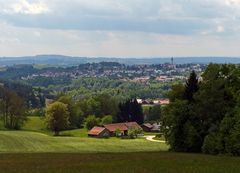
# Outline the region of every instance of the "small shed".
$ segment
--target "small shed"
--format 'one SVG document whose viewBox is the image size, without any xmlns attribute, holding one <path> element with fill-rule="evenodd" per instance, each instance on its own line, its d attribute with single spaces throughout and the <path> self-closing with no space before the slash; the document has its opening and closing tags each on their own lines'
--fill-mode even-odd
<svg viewBox="0 0 240 173">
<path fill-rule="evenodd" d="M 96 127 L 92 128 L 88 133 L 88 136 L 93 137 L 102 138 L 110 135 L 109 131 L 104 127 Z"/>
<path fill-rule="evenodd" d="M 142 125 L 142 129 L 146 132 L 151 132 L 154 126 L 149 123 L 145 123 Z"/>
</svg>

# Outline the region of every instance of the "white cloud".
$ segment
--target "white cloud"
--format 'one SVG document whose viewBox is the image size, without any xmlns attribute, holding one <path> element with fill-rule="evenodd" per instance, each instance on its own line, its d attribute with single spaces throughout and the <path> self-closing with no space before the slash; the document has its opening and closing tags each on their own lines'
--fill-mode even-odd
<svg viewBox="0 0 240 173">
<path fill-rule="evenodd" d="M 46 3 L 42 2 L 42 1 L 31 3 L 27 0 L 18 0 L 17 2 L 11 3 L 9 4 L 7 8 L 3 9 L 3 12 L 11 14 L 33 14 L 31 15 L 42 14 L 50 11 Z"/>
<path fill-rule="evenodd" d="M 220 33 L 224 32 L 225 30 L 226 29 L 222 26 L 217 26 L 217 32 Z"/>
<path fill-rule="evenodd" d="M 225 1 L 227 5 L 240 5 L 240 0 L 227 0 Z"/>
</svg>

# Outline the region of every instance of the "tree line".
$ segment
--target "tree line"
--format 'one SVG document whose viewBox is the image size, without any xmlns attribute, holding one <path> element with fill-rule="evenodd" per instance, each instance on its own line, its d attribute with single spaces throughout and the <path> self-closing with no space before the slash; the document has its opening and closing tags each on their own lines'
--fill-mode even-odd
<svg viewBox="0 0 240 173">
<path fill-rule="evenodd" d="M 55 102 L 51 104 L 46 107 L 46 116 L 48 128 L 54 131 L 55 135 L 58 135 L 61 130 L 80 128 L 84 127 L 89 130 L 95 126 L 100 126 L 105 124 L 125 122 L 129 122 L 133 121 L 143 125 L 144 117 L 141 105 L 137 101 L 136 99 L 132 99 L 124 101 L 117 100 L 117 99 L 107 94 L 99 95 L 93 98 L 75 101 L 71 98 L 66 96 L 62 96 L 58 98 Z"/>
</svg>

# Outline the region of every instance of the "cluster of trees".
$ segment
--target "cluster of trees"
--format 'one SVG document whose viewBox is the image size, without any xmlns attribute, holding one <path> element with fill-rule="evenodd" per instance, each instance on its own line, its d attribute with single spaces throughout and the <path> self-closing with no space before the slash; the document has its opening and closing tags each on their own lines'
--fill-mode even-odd
<svg viewBox="0 0 240 173">
<path fill-rule="evenodd" d="M 95 117 L 97 116 L 91 115 L 87 117 L 87 119 L 86 117 L 84 121 L 85 123 L 85 128 L 89 130 L 93 128 L 95 126 L 99 126 L 107 124 L 111 124 L 113 121 L 113 119 L 111 115 L 107 115 L 102 118 L 99 118 Z"/>
<path fill-rule="evenodd" d="M 125 102 L 121 103 L 119 103 L 119 112 L 117 118 L 117 122 L 137 122 L 139 124 L 143 124 L 144 121 L 144 117 L 142 108 L 141 104 L 138 103 L 136 99 L 130 99 Z"/>
<path fill-rule="evenodd" d="M 17 81 L 9 80 L 0 80 L 0 83 L 2 83 L 3 87 L 9 90 L 15 91 L 17 94 L 18 95 L 25 100 L 27 108 L 41 108 L 45 107 L 45 95 L 46 95 L 41 88 L 37 87 L 37 88 L 32 87 L 31 85 L 27 84 L 22 81 L 15 80 Z"/>
<path fill-rule="evenodd" d="M 48 125 L 48 128 L 55 132 L 55 135 L 58 135 L 61 130 L 68 129 L 80 128 L 84 126 L 89 130 L 95 126 L 100 126 L 106 124 L 122 122 L 127 122 L 134 121 L 142 125 L 144 119 L 141 105 L 137 103 L 136 99 L 127 100 L 122 102 L 109 95 L 102 94 L 92 98 L 75 101 L 70 97 L 66 96 L 62 96 L 58 98 L 58 100 L 51 104 L 47 106 L 46 111 L 46 121 Z"/>
<path fill-rule="evenodd" d="M 0 86 L 0 117 L 2 120 L 4 124 L 5 128 L 12 129 L 20 129 L 20 128 L 26 119 L 26 113 L 27 109 L 25 100 L 16 93 L 15 91 L 11 90 L 8 89 L 2 86 Z"/>
<path fill-rule="evenodd" d="M 144 114 L 146 119 L 145 120 L 149 122 L 153 122 L 160 121 L 161 119 L 161 114 L 162 110 L 161 105 L 155 105 L 151 106 L 148 108 L 144 110 Z"/>
<path fill-rule="evenodd" d="M 117 68 L 115 67 L 126 69 L 139 70 L 139 67 L 135 66 L 127 66 L 120 64 L 116 63 L 102 62 L 103 63 L 89 64 L 83 64 L 78 67 L 76 66 L 64 68 L 62 67 L 54 67 L 36 68 L 31 65 L 16 65 L 11 67 L 7 67 L 5 71 L 0 71 L 0 79 L 19 81 L 26 83 L 30 86 L 38 88 L 39 87 L 50 92 L 54 94 L 54 95 L 59 92 L 67 92 L 73 96 L 91 95 L 92 96 L 101 92 L 109 92 L 109 93 L 127 98 L 133 98 L 137 97 L 145 99 L 150 98 L 159 98 L 164 97 L 165 92 L 170 89 L 171 83 L 160 83 L 156 81 L 152 80 L 148 84 L 142 83 L 137 83 L 126 81 L 119 80 L 119 77 L 98 78 L 92 77 L 81 77 L 77 79 L 73 79 L 70 75 L 65 75 L 56 77 L 36 76 L 32 78 L 24 79 L 24 81 L 22 77 L 26 77 L 25 78 L 34 74 L 40 74 L 48 72 L 51 73 L 74 72 L 77 74 L 79 70 L 86 74 L 93 70 L 97 70 L 100 74 L 102 70 Z"/>
<path fill-rule="evenodd" d="M 160 83 L 155 81 L 151 81 L 147 84 L 141 83 L 137 83 L 115 79 L 103 78 L 94 78 L 91 77 L 87 78 L 81 78 L 73 80 L 71 84 L 66 89 L 68 93 L 74 97 L 78 96 L 87 95 L 93 95 L 100 92 L 107 92 L 112 94 L 110 95 L 114 95 L 124 97 L 125 99 L 134 98 L 140 98 L 145 99 L 152 98 L 152 99 L 156 98 L 160 98 L 165 96 L 165 92 L 169 90 L 171 85 L 170 83 Z"/>
<path fill-rule="evenodd" d="M 225 154 L 240 155 L 240 91 L 240 67 L 236 65 L 226 65 L 210 64 L 202 76 L 202 79 L 199 81 L 195 72 L 192 72 L 188 80 L 185 85 L 180 84 L 173 87 L 169 95 L 171 102 L 172 103 L 163 110 L 163 123 L 165 127 L 164 131 L 167 140 L 172 150 L 186 152 L 201 152 L 213 154 Z"/>
</svg>

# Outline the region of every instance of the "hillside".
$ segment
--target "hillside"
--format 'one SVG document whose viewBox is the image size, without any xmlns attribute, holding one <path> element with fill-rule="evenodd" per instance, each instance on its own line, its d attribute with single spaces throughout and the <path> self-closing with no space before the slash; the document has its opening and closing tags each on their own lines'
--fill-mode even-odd
<svg viewBox="0 0 240 173">
<path fill-rule="evenodd" d="M 14 131 L 0 131 L 0 153 L 25 153 L 29 152 L 33 153 L 37 153 L 41 152 L 46 153 L 52 152 L 59 153 L 66 153 L 71 152 L 80 153 L 91 152 L 89 153 L 98 152 L 127 152 L 148 151 L 165 151 L 168 149 L 167 145 L 158 143 L 150 142 L 145 139 L 126 140 L 114 138 L 108 139 L 99 139 L 84 137 L 57 137 L 49 136 L 45 134 L 36 132 Z"/>
<path fill-rule="evenodd" d="M 116 62 L 129 65 L 138 64 L 155 64 L 170 63 L 171 61 L 171 57 L 157 57 L 153 58 L 147 57 L 131 58 L 127 58 L 105 57 L 77 57 L 58 55 L 37 55 L 35 56 L 11 57 L 0 57 L 0 64 L 3 65 L 25 64 L 45 64 L 57 66 L 70 66 L 78 64 L 90 63 L 109 62 Z M 240 63 L 240 58 L 232 57 L 175 57 L 174 60 L 176 64 L 191 63 L 198 63 L 202 64 L 215 63 Z"/>
</svg>

